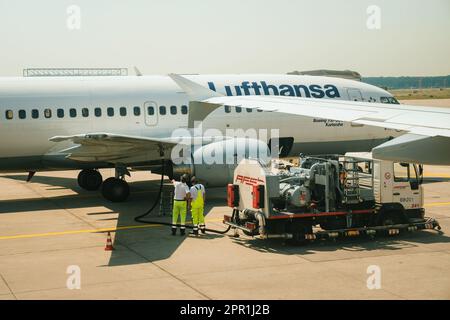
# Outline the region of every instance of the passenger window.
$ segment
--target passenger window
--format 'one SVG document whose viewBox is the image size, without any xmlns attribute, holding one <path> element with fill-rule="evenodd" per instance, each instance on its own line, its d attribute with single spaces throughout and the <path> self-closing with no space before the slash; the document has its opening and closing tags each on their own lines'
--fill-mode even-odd
<svg viewBox="0 0 450 320">
<path fill-rule="evenodd" d="M 69 111 L 70 117 L 71 117 L 73 118 L 77 116 L 77 110 L 75 108 L 71 108 Z"/>
<path fill-rule="evenodd" d="M 26 111 L 24 110 L 19 110 L 18 114 L 20 119 L 25 119 L 26 117 Z"/>
<path fill-rule="evenodd" d="M 174 115 L 177 113 L 177 107 L 175 106 L 171 106 L 170 108 L 170 112 L 173 116 Z"/>
<path fill-rule="evenodd" d="M 57 117 L 59 118 L 63 118 L 64 116 L 64 109 L 57 109 Z"/>
<path fill-rule="evenodd" d="M 109 117 L 113 117 L 114 115 L 114 108 L 110 107 L 108 107 L 107 110 L 107 114 Z"/>
<path fill-rule="evenodd" d="M 140 116 L 141 112 L 141 110 L 139 106 L 135 106 L 133 110 L 135 116 Z"/>
<path fill-rule="evenodd" d="M 98 107 L 94 109 L 94 113 L 96 117 L 101 117 L 102 113 L 102 112 L 101 108 Z"/>
<path fill-rule="evenodd" d="M 188 109 L 186 105 L 182 105 L 181 108 L 181 113 L 183 114 L 187 114 L 188 113 Z"/>
<path fill-rule="evenodd" d="M 164 106 L 160 106 L 159 109 L 159 113 L 162 115 L 166 115 L 166 107 Z"/>
<path fill-rule="evenodd" d="M 127 112 L 126 107 L 122 107 L 119 109 L 120 115 L 121 116 L 126 116 L 127 114 Z"/>
<path fill-rule="evenodd" d="M 39 110 L 37 109 L 33 109 L 32 112 L 32 118 L 35 119 L 39 118 Z"/>
<path fill-rule="evenodd" d="M 47 109 L 49 108 L 45 109 L 44 110 L 44 114 L 45 118 L 51 118 L 52 114 L 51 109 Z"/>
<path fill-rule="evenodd" d="M 84 117 L 88 117 L 89 115 L 89 109 L 87 108 L 82 108 L 81 113 L 82 111 L 82 116 Z"/>
<path fill-rule="evenodd" d="M 230 113 L 231 111 L 231 107 L 226 105 L 224 107 L 226 113 Z"/>
<path fill-rule="evenodd" d="M 10 120 L 13 119 L 13 111 L 11 110 L 6 110 L 5 115 L 6 119 Z"/>
<path fill-rule="evenodd" d="M 246 111 L 249 113 L 253 111 L 254 110 L 250 108 L 246 108 Z"/>
<path fill-rule="evenodd" d="M 237 113 L 241 113 L 242 111 L 242 107 L 237 107 L 235 108 Z"/>
<path fill-rule="evenodd" d="M 263 110 L 257 109 L 257 112 L 263 112 Z"/>
<path fill-rule="evenodd" d="M 153 114 L 154 116 L 155 112 L 154 107 L 150 106 L 147 108 L 148 115 L 152 116 Z"/>
</svg>

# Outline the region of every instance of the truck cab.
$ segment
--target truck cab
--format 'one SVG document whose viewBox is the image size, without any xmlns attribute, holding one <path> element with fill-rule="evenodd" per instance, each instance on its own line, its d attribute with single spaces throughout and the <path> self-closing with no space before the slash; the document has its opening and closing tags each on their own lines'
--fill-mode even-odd
<svg viewBox="0 0 450 320">
<path fill-rule="evenodd" d="M 347 153 L 345 157 L 351 157 L 357 159 L 361 159 L 361 163 L 358 163 L 358 167 L 361 168 L 360 179 L 361 188 L 364 187 L 363 179 L 364 175 L 372 173 L 373 177 L 373 194 L 375 202 L 378 207 L 388 207 L 392 208 L 401 206 L 400 210 L 406 210 L 412 213 L 420 216 L 420 212 L 416 211 L 422 211 L 424 203 L 424 196 L 422 184 L 422 176 L 423 170 L 421 165 L 409 163 L 401 163 L 377 159 L 373 159 L 371 153 Z"/>
</svg>

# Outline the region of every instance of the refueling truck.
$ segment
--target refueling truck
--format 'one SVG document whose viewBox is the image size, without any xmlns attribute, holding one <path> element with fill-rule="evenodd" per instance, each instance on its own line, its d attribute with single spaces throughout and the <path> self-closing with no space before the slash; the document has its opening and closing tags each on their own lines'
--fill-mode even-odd
<svg viewBox="0 0 450 320">
<path fill-rule="evenodd" d="M 335 239 L 341 237 L 391 235 L 425 229 L 442 229 L 434 218 L 425 217 L 423 189 L 422 187 L 423 169 L 421 165 L 373 159 L 371 153 L 348 153 L 344 155 L 326 155 L 299 157 L 297 166 L 275 160 L 265 163 L 255 159 L 243 159 L 235 169 L 233 183 L 227 186 L 227 205 L 233 209 L 232 214 L 224 216 L 224 222 L 236 231 L 241 230 L 246 235 L 264 238 L 283 238 L 301 242 L 318 239 Z"/>
</svg>

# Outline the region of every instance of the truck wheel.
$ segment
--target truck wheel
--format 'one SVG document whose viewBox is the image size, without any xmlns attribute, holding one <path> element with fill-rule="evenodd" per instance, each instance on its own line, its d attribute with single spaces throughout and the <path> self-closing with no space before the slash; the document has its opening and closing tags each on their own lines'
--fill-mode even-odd
<svg viewBox="0 0 450 320">
<path fill-rule="evenodd" d="M 380 221 L 383 226 L 393 225 L 397 224 L 406 223 L 404 213 L 400 210 L 388 210 L 390 211 L 385 211 L 380 214 L 382 214 L 381 219 Z"/>
<path fill-rule="evenodd" d="M 242 230 L 245 235 L 250 237 L 254 237 L 254 236 L 258 235 L 258 232 L 247 232 L 249 231 Z"/>
<path fill-rule="evenodd" d="M 305 238 L 305 233 L 300 232 L 298 233 L 294 233 L 293 235 L 292 244 L 295 245 L 303 245 L 307 243 L 306 239 Z"/>
<path fill-rule="evenodd" d="M 306 241 L 305 234 L 310 234 L 313 232 L 311 226 L 302 224 L 293 224 L 289 227 L 291 227 L 291 232 L 293 236 L 293 238 L 288 241 L 294 245 L 303 245 L 309 242 L 308 241 L 307 239 Z"/>
</svg>

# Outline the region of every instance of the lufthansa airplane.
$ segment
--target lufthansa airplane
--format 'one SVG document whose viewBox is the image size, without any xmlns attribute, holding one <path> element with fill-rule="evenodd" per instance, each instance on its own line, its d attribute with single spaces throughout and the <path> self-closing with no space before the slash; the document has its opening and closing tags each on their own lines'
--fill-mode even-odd
<svg viewBox="0 0 450 320">
<path fill-rule="evenodd" d="M 375 105 L 398 106 L 397 100 L 387 91 L 361 82 L 336 78 L 290 75 L 171 75 L 167 76 L 73 77 L 34 77 L 0 78 L 0 172 L 28 171 L 30 180 L 36 171 L 76 169 L 81 170 L 78 177 L 79 186 L 90 191 L 100 189 L 105 198 L 111 201 L 125 201 L 129 194 L 129 188 L 124 177 L 130 173 L 128 169 L 162 171 L 171 177 L 186 170 L 213 186 L 226 185 L 232 175 L 232 166 L 225 164 L 213 166 L 208 164 L 175 165 L 170 152 L 180 141 L 173 135 L 176 130 L 188 130 L 196 117 L 202 121 L 203 130 L 210 128 L 218 129 L 224 134 L 231 129 L 279 129 L 280 156 L 302 153 L 341 153 L 351 151 L 367 151 L 399 135 L 402 128 L 369 126 L 364 122 L 346 122 L 346 117 L 331 117 L 322 106 L 325 101 L 344 102 L 351 105 L 349 101 L 368 102 L 367 106 Z M 270 112 L 278 108 L 294 112 L 299 108 L 295 104 L 302 102 L 312 114 L 293 115 L 288 112 Z M 115 168 L 116 175 L 103 181 L 98 168 Z M 203 149 L 214 143 L 215 149 L 224 147 L 223 142 L 203 142 Z M 242 141 L 236 136 L 227 136 L 238 144 Z M 264 143 L 270 146 L 271 142 L 269 136 Z M 219 99 L 209 103 L 204 99 Z M 272 108 L 254 108 L 271 105 Z"/>
</svg>

